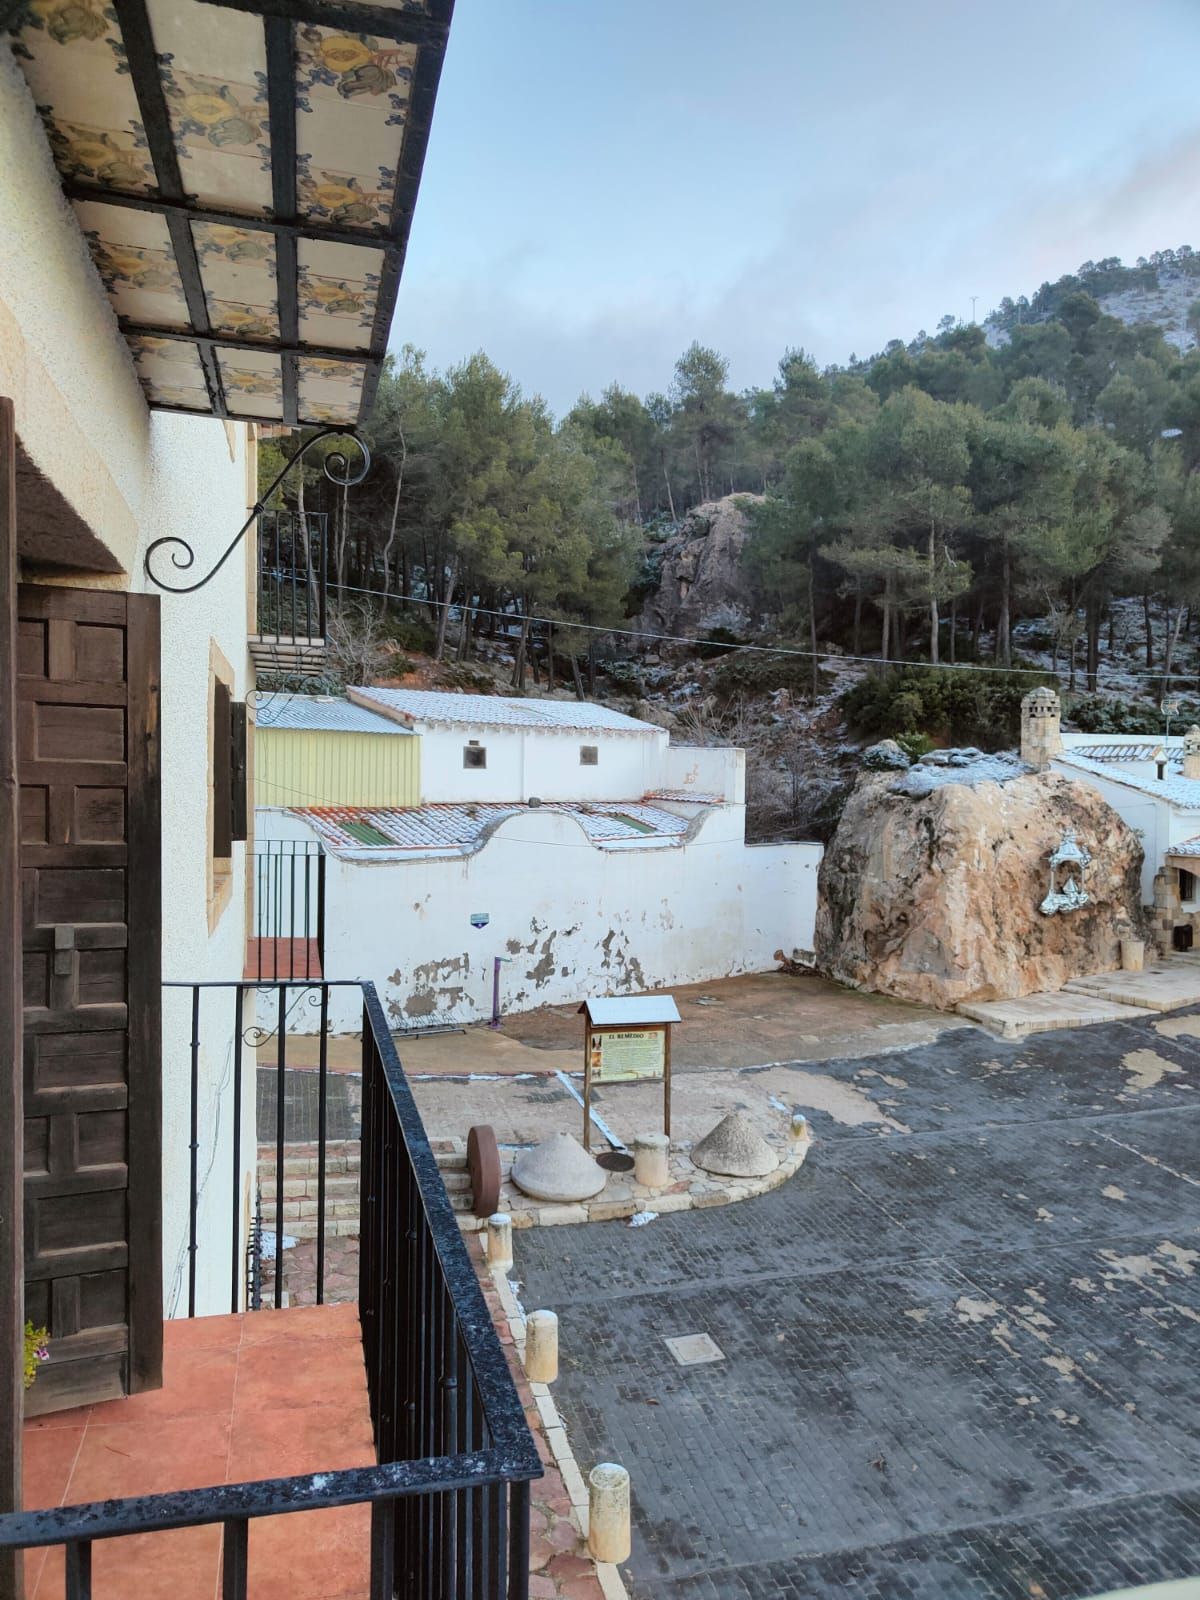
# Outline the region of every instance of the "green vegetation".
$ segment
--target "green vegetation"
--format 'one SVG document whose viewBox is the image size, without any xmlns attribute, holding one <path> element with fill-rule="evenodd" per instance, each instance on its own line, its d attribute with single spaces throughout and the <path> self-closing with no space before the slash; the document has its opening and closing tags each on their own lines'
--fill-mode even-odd
<svg viewBox="0 0 1200 1600">
<path fill-rule="evenodd" d="M 870 677 L 856 684 L 841 697 L 840 704 L 852 727 L 867 738 L 893 737 L 911 757 L 925 753 L 936 744 L 975 747 L 988 751 L 1010 748 L 1019 741 L 1021 698 L 1046 677 L 1031 673 L 966 673 L 905 668 Z"/>
<path fill-rule="evenodd" d="M 810 651 L 808 690 L 817 689 L 816 655 L 830 643 L 884 659 L 1015 666 L 1014 631 L 1022 618 L 1046 619 L 1036 644 L 1095 692 L 1104 625 L 1114 597 L 1144 598 L 1146 667 L 1170 675 L 1181 639 L 1200 635 L 1200 349 L 1182 356 L 1151 323 L 1129 326 L 1104 312 L 1094 296 L 1157 285 L 1162 274 L 1200 279 L 1200 257 L 1186 246 L 1125 267 L 1115 259 L 1089 263 L 1023 301 L 1005 301 L 984 327 L 943 319 L 935 332 L 823 371 L 801 350 L 786 350 L 770 388 L 733 392 L 721 354 L 695 343 L 679 358 L 667 390 L 640 398 L 614 383 L 596 400 L 584 395 L 560 423 L 481 354 L 438 374 L 410 347 L 387 364 L 370 433 L 378 467 L 359 489 L 337 492 L 313 468 L 288 500 L 330 515 L 334 595 L 378 594 L 391 614 L 380 634 L 404 647 L 469 661 L 478 640 L 504 627 L 515 651 L 514 686 L 539 667 L 580 677 L 579 659 L 594 657 L 592 629 L 616 628 L 656 590 L 665 540 L 691 506 L 728 493 L 756 493 L 744 559 L 765 633 Z M 553 640 L 530 632 L 532 615 L 553 618 Z M 265 447 L 264 472 L 276 465 L 278 446 Z M 772 688 L 794 680 L 773 667 Z"/>
</svg>

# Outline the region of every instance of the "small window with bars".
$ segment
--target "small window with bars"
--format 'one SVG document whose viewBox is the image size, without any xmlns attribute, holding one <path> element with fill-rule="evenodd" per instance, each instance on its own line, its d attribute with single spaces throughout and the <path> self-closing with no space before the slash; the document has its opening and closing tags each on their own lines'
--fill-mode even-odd
<svg viewBox="0 0 1200 1600">
<path fill-rule="evenodd" d="M 581 745 L 580 750 L 580 766 L 598 766 L 598 747 L 594 745 Z"/>
<path fill-rule="evenodd" d="M 487 764 L 487 756 L 486 747 L 482 746 L 476 741 L 471 741 L 463 748 L 463 768 L 484 769 Z"/>
<path fill-rule="evenodd" d="M 1178 879 L 1179 897 L 1182 904 L 1190 904 L 1196 901 L 1197 895 L 1197 879 L 1194 873 L 1186 869 L 1181 868 L 1178 872 Z"/>
</svg>

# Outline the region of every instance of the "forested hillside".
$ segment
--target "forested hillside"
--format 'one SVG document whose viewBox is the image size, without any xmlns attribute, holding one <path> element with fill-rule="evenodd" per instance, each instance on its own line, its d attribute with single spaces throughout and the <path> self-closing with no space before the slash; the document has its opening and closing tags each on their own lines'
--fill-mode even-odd
<svg viewBox="0 0 1200 1600">
<path fill-rule="evenodd" d="M 1171 673 L 1200 598 L 1200 350 L 1183 350 L 1200 324 L 1200 257 L 1185 247 L 1127 267 L 1114 260 L 1089 264 L 1026 299 L 1005 301 L 982 326 L 943 320 L 936 331 L 821 371 L 801 349 L 784 351 L 771 387 L 733 393 L 721 354 L 695 344 L 680 357 L 663 392 L 639 398 L 615 383 L 558 420 L 480 353 L 444 373 L 430 372 L 419 353 L 407 348 L 385 374 L 371 431 L 378 467 L 364 486 L 328 503 L 335 525 L 333 576 L 347 605 L 367 593 L 394 597 L 391 610 L 415 609 L 433 625 L 432 651 L 444 654 L 448 627 L 462 659 L 490 613 L 557 619 L 556 649 L 575 657 L 592 636 L 570 626 L 622 627 L 654 586 L 660 545 L 693 505 L 744 490 L 761 495 L 743 557 L 757 610 L 757 634 L 811 649 L 898 659 L 1012 661 L 1018 619 L 1038 617 L 1053 661 L 1071 659 L 1095 683 L 1104 620 L 1114 595 L 1167 607 L 1167 627 L 1147 636 L 1147 663 Z M 1141 303 L 1159 321 L 1129 321 Z M 327 486 L 308 487 L 310 510 Z M 525 680 L 523 648 L 513 678 Z"/>
</svg>

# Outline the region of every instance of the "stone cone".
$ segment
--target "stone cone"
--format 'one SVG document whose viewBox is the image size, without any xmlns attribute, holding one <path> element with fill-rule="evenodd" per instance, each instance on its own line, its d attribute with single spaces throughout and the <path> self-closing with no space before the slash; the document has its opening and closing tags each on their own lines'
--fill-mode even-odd
<svg viewBox="0 0 1200 1600">
<path fill-rule="evenodd" d="M 589 1199 L 602 1191 L 608 1176 L 574 1138 L 565 1133 L 558 1133 L 544 1140 L 532 1149 L 522 1153 L 514 1163 L 511 1174 L 512 1182 L 524 1193 L 536 1199 L 559 1202 L 574 1202 Z"/>
<path fill-rule="evenodd" d="M 724 1117 L 711 1132 L 695 1145 L 691 1152 L 691 1160 L 695 1166 L 716 1174 L 739 1177 L 754 1177 L 763 1176 L 775 1170 L 779 1163 L 778 1157 L 749 1121 L 741 1113 L 731 1112 Z"/>
</svg>

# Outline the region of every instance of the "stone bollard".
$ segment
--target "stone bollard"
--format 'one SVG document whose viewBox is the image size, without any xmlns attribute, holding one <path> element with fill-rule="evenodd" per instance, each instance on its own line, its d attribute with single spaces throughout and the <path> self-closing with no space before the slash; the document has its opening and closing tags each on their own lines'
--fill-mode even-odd
<svg viewBox="0 0 1200 1600">
<path fill-rule="evenodd" d="M 791 1120 L 790 1132 L 792 1140 L 798 1143 L 810 1142 L 811 1138 L 811 1131 L 806 1117 L 800 1113 L 793 1113 Z"/>
<path fill-rule="evenodd" d="M 589 1552 L 597 1562 L 616 1564 L 628 1560 L 631 1551 L 630 1480 L 628 1471 L 618 1464 L 601 1462 L 589 1474 L 589 1528 L 587 1544 Z"/>
<path fill-rule="evenodd" d="M 1144 968 L 1145 946 L 1144 941 L 1136 939 L 1120 939 L 1120 948 L 1121 970 L 1128 972 L 1141 972 Z"/>
<path fill-rule="evenodd" d="M 664 1134 L 649 1134 L 636 1137 L 634 1145 L 635 1159 L 634 1176 L 637 1183 L 645 1187 L 657 1189 L 666 1187 L 670 1181 L 669 1164 L 669 1138 Z"/>
<path fill-rule="evenodd" d="M 508 1213 L 497 1212 L 488 1218 L 486 1230 L 487 1246 L 487 1261 L 490 1269 L 507 1269 L 513 1265 L 512 1229 L 511 1217 Z"/>
<path fill-rule="evenodd" d="M 538 1310 L 527 1316 L 525 1327 L 525 1348 L 524 1363 L 527 1376 L 533 1382 L 551 1384 L 558 1378 L 558 1319 L 556 1314 L 548 1310 Z"/>
</svg>

